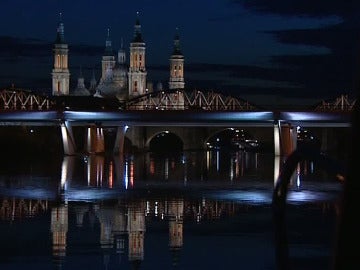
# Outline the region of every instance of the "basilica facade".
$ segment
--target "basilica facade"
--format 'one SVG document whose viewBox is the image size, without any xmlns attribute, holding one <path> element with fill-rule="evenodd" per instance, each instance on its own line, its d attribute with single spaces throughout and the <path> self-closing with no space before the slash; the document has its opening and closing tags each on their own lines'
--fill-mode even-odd
<svg viewBox="0 0 360 270">
<path fill-rule="evenodd" d="M 65 41 L 64 34 L 64 23 L 60 20 L 57 30 L 57 35 L 53 50 L 54 56 L 54 63 L 52 71 L 52 95 L 58 96 L 63 95 L 86 96 L 92 95 L 97 97 L 108 98 L 116 98 L 121 101 L 124 101 L 135 97 L 140 96 L 152 91 L 151 83 L 147 82 L 146 57 L 146 44 L 142 36 L 140 20 L 137 15 L 134 27 L 134 35 L 129 47 L 129 61 L 127 61 L 126 52 L 121 43 L 121 48 L 116 52 L 113 49 L 109 29 L 105 43 L 105 49 L 101 61 L 101 77 L 97 82 L 94 72 L 88 89 L 86 88 L 81 70 L 78 79 L 77 85 L 74 89 L 70 89 L 70 73 L 68 63 L 68 45 Z M 179 35 L 176 33 L 174 40 L 174 48 L 170 57 L 168 89 L 183 89 L 185 84 L 184 79 L 184 57 L 180 49 L 180 44 Z"/>
</svg>

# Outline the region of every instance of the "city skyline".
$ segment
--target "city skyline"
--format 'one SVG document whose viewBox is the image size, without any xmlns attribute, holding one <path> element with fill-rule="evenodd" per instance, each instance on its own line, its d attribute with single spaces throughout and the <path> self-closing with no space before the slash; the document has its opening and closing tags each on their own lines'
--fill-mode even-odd
<svg viewBox="0 0 360 270">
<path fill-rule="evenodd" d="M 0 86 L 6 87 L 12 84 L 18 87 L 43 91 L 51 88 L 52 51 L 60 12 L 65 26 L 65 37 L 69 47 L 69 60 L 72 89 L 76 86 L 80 66 L 88 86 L 93 69 L 99 80 L 101 57 L 104 51 L 107 29 L 110 29 L 114 48 L 118 49 L 122 41 L 127 52 L 133 33 L 133 27 L 138 11 L 146 44 L 148 80 L 155 83 L 160 82 L 166 87 L 169 76 L 169 58 L 172 49 L 174 36 L 178 27 L 181 46 L 185 59 L 185 88 L 219 92 L 249 100 L 256 103 L 267 102 L 276 102 L 283 98 L 294 102 L 308 98 L 316 99 L 333 98 L 343 94 L 350 94 L 355 92 L 358 63 L 360 21 L 356 16 L 360 4 L 354 1 L 345 5 L 339 1 L 318 1 L 314 3 L 306 1 L 292 1 L 290 6 L 285 0 L 274 3 L 260 0 L 250 1 L 242 0 L 234 1 L 150 1 L 144 0 L 133 3 L 119 3 L 119 1 L 104 1 L 100 4 L 95 1 L 38 1 L 34 4 L 27 1 L 4 1 L 0 19 Z"/>
</svg>

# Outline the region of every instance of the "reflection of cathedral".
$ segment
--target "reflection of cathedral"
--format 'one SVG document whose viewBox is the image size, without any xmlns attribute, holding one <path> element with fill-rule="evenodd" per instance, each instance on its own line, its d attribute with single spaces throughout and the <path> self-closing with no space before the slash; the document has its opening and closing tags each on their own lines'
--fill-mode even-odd
<svg viewBox="0 0 360 270">
<path fill-rule="evenodd" d="M 50 226 L 54 264 L 59 269 L 65 264 L 66 256 L 86 251 L 75 247 L 84 247 L 94 242 L 101 250 L 105 270 L 115 259 L 119 264 L 125 257 L 134 269 L 139 269 L 142 262 L 145 258 L 145 236 L 148 225 L 151 229 L 153 219 L 154 220 L 168 223 L 168 250 L 172 257 L 173 266 L 178 266 L 180 253 L 183 247 L 184 239 L 184 220 L 199 222 L 213 220 L 218 220 L 222 217 L 233 216 L 238 211 L 243 211 L 242 205 L 236 205 L 232 202 L 204 200 L 186 201 L 182 198 L 174 198 L 165 200 L 149 199 L 124 199 L 113 201 L 100 201 L 94 204 L 73 202 L 69 203 L 56 204 L 50 207 L 48 201 L 39 201 L 12 199 L 1 199 L 0 220 L 6 220 L 12 217 L 11 210 L 15 209 L 18 214 L 17 218 L 22 218 L 21 213 L 35 215 L 51 210 L 51 222 Z M 92 240 L 86 239 L 90 235 L 85 230 L 91 227 Z M 86 236 L 83 240 L 82 233 L 83 229 Z M 96 227 L 99 231 L 93 231 Z M 76 240 L 73 239 L 76 233 Z M 85 246 L 82 241 L 86 242 Z"/>
<path fill-rule="evenodd" d="M 67 238 L 67 234 L 69 229 L 68 222 L 70 211 L 75 211 L 76 223 L 76 227 L 81 228 L 86 215 L 93 217 L 88 219 L 92 228 L 96 218 L 99 222 L 100 226 L 99 244 L 104 255 L 104 261 L 105 269 L 108 265 L 110 260 L 110 256 L 113 252 L 120 257 L 124 255 L 127 247 L 128 253 L 128 260 L 134 269 L 139 269 L 141 263 L 144 259 L 144 244 L 146 227 L 147 207 L 153 205 L 151 212 L 161 211 L 162 216 L 167 215 L 169 224 L 169 248 L 173 256 L 173 264 L 177 264 L 178 258 L 178 254 L 182 247 L 183 243 L 183 221 L 184 201 L 181 199 L 175 199 L 167 202 L 167 206 L 161 204 L 161 209 L 155 209 L 159 203 L 140 200 L 130 201 L 126 203 L 119 201 L 116 205 L 110 206 L 100 204 L 89 208 L 89 204 L 78 204 L 73 207 L 66 205 L 62 205 L 57 207 L 53 207 L 51 211 L 51 226 L 53 249 L 53 255 L 56 266 L 60 267 L 63 263 L 66 256 Z M 167 209 L 166 213 L 163 211 Z"/>
<path fill-rule="evenodd" d="M 107 97 L 116 98 L 120 100 L 126 100 L 130 98 L 139 96 L 153 91 L 152 83 L 147 81 L 146 58 L 146 44 L 142 36 L 141 27 L 139 17 L 137 17 L 134 27 L 134 35 L 130 44 L 129 65 L 126 62 L 126 53 L 123 47 L 123 42 L 121 42 L 121 47 L 116 53 L 113 48 L 110 33 L 110 29 L 108 29 L 105 44 L 105 48 L 101 62 L 101 76 L 99 81 L 96 80 L 94 72 L 88 88 L 86 88 L 84 78 L 81 71 L 79 72 L 78 83 L 75 89 L 70 89 L 70 74 L 68 64 L 68 45 L 65 40 L 64 33 L 64 24 L 60 21 L 57 31 L 57 38 L 54 45 L 54 64 L 52 72 L 52 95 L 64 95 L 87 96 L 92 95 L 98 97 Z M 174 50 L 170 57 L 169 76 L 169 89 L 184 89 L 184 58 L 180 49 L 179 37 L 177 33 L 174 39 Z M 160 82 L 156 90 L 163 90 Z"/>
<path fill-rule="evenodd" d="M 169 231 L 169 248 L 172 253 L 173 257 L 173 265 L 177 265 L 179 253 L 182 248 L 183 244 L 183 221 L 184 205 L 184 201 L 181 199 L 176 199 L 169 201 L 168 206 Z"/>
<path fill-rule="evenodd" d="M 52 208 L 51 213 L 51 228 L 52 236 L 53 250 L 53 254 L 54 262 L 56 267 L 61 268 L 61 265 L 66 255 L 67 231 L 68 233 L 68 209 L 67 205 L 60 205 L 62 206 Z"/>
</svg>

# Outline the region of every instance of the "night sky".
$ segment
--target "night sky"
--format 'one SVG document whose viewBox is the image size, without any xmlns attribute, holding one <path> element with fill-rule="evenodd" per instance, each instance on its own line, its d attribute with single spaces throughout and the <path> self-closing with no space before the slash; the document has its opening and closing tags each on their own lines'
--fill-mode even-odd
<svg viewBox="0 0 360 270">
<path fill-rule="evenodd" d="M 23 0 L 1 0 L 0 17 L 0 87 L 7 87 L 14 83 L 16 87 L 24 88 L 46 93 L 51 90 L 52 48 L 61 11 L 65 28 L 65 37 L 69 47 L 69 61 L 71 76 L 71 88 L 75 88 L 80 66 L 88 86 L 93 70 L 98 80 L 100 76 L 101 57 L 104 51 L 106 34 L 109 27 L 114 49 L 119 49 L 122 40 L 127 53 L 133 34 L 133 28 L 138 11 L 146 47 L 148 79 L 156 85 L 159 81 L 166 87 L 169 75 L 169 57 L 172 51 L 173 40 L 177 27 L 180 36 L 182 51 L 185 57 L 185 87 L 190 90 L 213 91 L 246 99 L 254 103 L 263 104 L 284 101 L 290 103 L 300 103 L 308 99 L 315 100 L 332 99 L 344 94 L 353 95 L 357 87 L 360 62 L 360 1 L 352 0 L 273 0 L 144 0 L 132 1 L 110 0 L 39 0 L 35 1 Z"/>
</svg>

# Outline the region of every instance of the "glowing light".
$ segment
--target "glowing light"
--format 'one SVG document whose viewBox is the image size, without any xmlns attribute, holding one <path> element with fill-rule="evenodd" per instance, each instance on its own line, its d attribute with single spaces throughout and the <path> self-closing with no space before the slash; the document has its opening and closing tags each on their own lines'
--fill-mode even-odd
<svg viewBox="0 0 360 270">
<path fill-rule="evenodd" d="M 87 164 L 87 178 L 88 186 L 92 185 L 91 184 L 91 162 L 90 162 L 88 163 Z"/>
<path fill-rule="evenodd" d="M 134 164 L 132 160 L 130 163 L 130 184 L 132 188 L 134 185 Z"/>
<path fill-rule="evenodd" d="M 124 181 L 125 189 L 128 189 L 129 176 L 128 171 L 128 163 L 126 160 L 125 164 L 124 177 Z"/>
<path fill-rule="evenodd" d="M 155 216 L 158 216 L 158 202 L 155 202 Z"/>
<path fill-rule="evenodd" d="M 150 212 L 150 202 L 148 201 L 146 201 L 146 214 L 147 216 Z"/>
<path fill-rule="evenodd" d="M 279 155 L 275 155 L 274 158 L 274 187 L 276 184 L 279 176 L 280 168 L 280 157 Z"/>
<path fill-rule="evenodd" d="M 281 154 L 280 149 L 280 125 L 279 123 L 275 125 L 274 126 L 274 144 L 275 156 L 279 156 Z"/>
<path fill-rule="evenodd" d="M 165 166 L 164 170 L 164 174 L 165 180 L 168 180 L 169 176 L 169 159 L 167 158 L 166 157 L 165 162 L 164 166 Z"/>
<path fill-rule="evenodd" d="M 109 168 L 109 176 L 108 180 L 109 188 L 113 188 L 113 176 L 114 178 L 113 171 L 113 165 L 112 161 L 110 161 Z"/>
<path fill-rule="evenodd" d="M 62 190 L 66 190 L 66 184 L 68 176 L 68 162 L 69 162 L 67 158 L 65 158 L 62 163 L 61 172 L 61 188 Z"/>
</svg>

